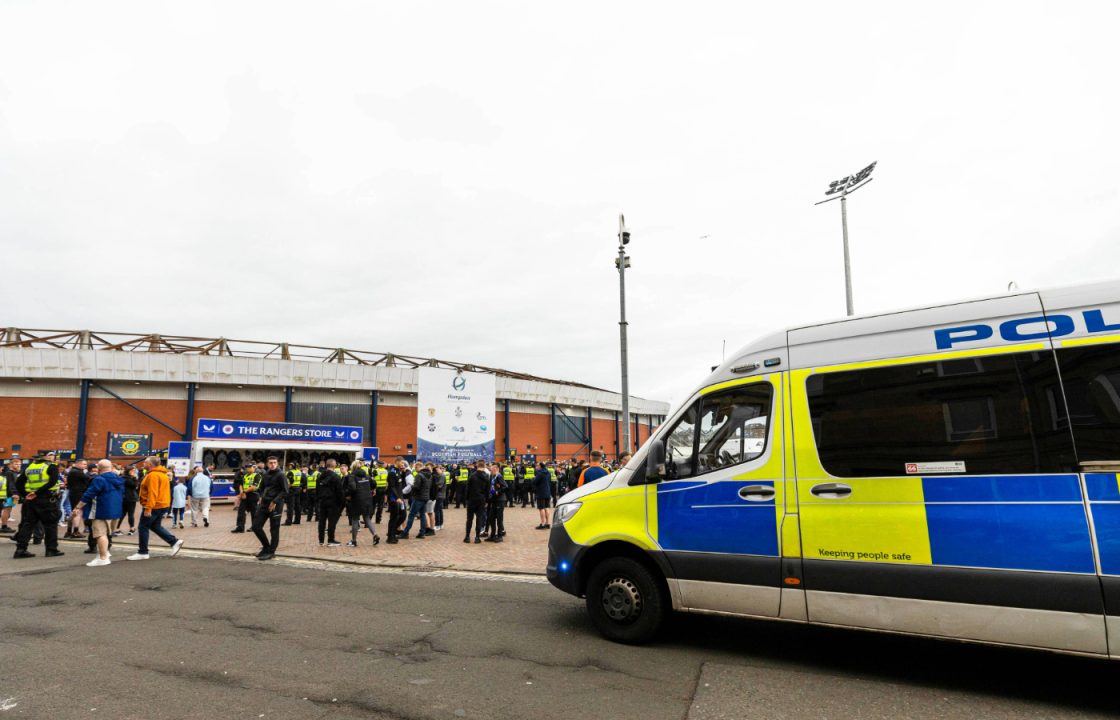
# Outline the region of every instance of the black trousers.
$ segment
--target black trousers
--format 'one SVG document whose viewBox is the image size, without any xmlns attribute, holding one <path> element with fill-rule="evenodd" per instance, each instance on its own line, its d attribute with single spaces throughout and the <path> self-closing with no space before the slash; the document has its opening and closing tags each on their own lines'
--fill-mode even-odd
<svg viewBox="0 0 1120 720">
<path fill-rule="evenodd" d="M 337 542 L 336 535 L 336 528 L 343 508 L 338 506 L 322 504 L 317 508 L 318 518 L 318 540 L 320 544 L 324 543 L 324 534 L 326 531 L 326 542 Z"/>
<path fill-rule="evenodd" d="M 504 512 L 506 501 L 504 497 L 493 500 L 490 504 L 490 508 L 487 515 L 487 531 L 491 537 L 499 536 L 505 534 L 504 523 Z"/>
<path fill-rule="evenodd" d="M 485 501 L 479 500 L 469 502 L 467 506 L 466 523 L 466 537 L 470 537 L 472 526 L 472 521 L 474 521 L 475 537 L 478 538 L 486 525 L 486 520 L 487 514 Z"/>
<path fill-rule="evenodd" d="M 386 500 L 386 488 L 378 487 L 375 491 L 373 498 L 374 517 L 376 525 L 382 522 L 383 511 Z"/>
<path fill-rule="evenodd" d="M 399 535 L 400 527 L 404 519 L 404 510 L 399 501 L 393 500 L 388 500 L 389 513 L 387 534 L 389 539 L 396 539 Z"/>
<path fill-rule="evenodd" d="M 300 524 L 302 515 L 301 510 L 301 494 L 299 489 L 292 489 L 289 495 L 286 505 L 285 524 Z"/>
<path fill-rule="evenodd" d="M 315 518 L 318 509 L 317 496 L 317 489 L 313 488 L 308 488 L 302 498 L 302 503 L 306 509 L 307 519 L 308 523 Z"/>
<path fill-rule="evenodd" d="M 462 506 L 466 500 L 467 483 L 463 482 L 457 482 L 454 489 L 455 491 L 455 506 L 457 509 L 462 507 Z"/>
<path fill-rule="evenodd" d="M 350 509 L 350 515 L 351 521 L 350 525 L 351 533 L 351 540 L 356 543 L 357 538 L 360 528 L 361 520 L 365 521 L 366 526 L 373 538 L 378 538 L 372 521 L 373 505 L 366 505 L 364 506 L 358 506 Z"/>
<path fill-rule="evenodd" d="M 45 541 L 45 550 L 50 551 L 58 551 L 58 524 L 61 513 L 56 500 L 22 502 L 20 523 L 16 536 L 17 550 L 26 551 L 30 540 L 40 523 Z"/>
<path fill-rule="evenodd" d="M 274 509 L 270 510 L 268 504 L 262 502 L 254 513 L 251 528 L 264 549 L 274 553 L 277 549 L 280 535 L 280 527 L 284 504 L 283 500 L 276 500 Z M 269 526 L 269 535 L 267 538 L 263 530 L 266 521 Z"/>
<path fill-rule="evenodd" d="M 246 493 L 246 496 L 240 500 L 237 511 L 236 520 L 236 529 L 241 530 L 245 530 L 246 526 L 246 517 L 247 515 L 251 524 L 255 516 L 259 499 L 259 494 L 255 492 Z"/>
</svg>

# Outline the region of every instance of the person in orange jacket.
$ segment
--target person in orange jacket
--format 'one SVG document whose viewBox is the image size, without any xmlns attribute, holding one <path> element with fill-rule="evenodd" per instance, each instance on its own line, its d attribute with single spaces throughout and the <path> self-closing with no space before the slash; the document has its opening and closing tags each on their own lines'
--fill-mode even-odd
<svg viewBox="0 0 1120 720">
<path fill-rule="evenodd" d="M 139 498 L 142 509 L 139 531 L 139 545 L 138 552 L 128 557 L 128 560 L 149 560 L 149 533 L 153 532 L 171 546 L 171 556 L 176 556 L 184 543 L 160 525 L 162 520 L 168 513 L 171 503 L 171 495 L 170 480 L 167 469 L 160 463 L 158 458 L 153 456 L 146 459 L 143 465 L 146 471 L 140 485 Z"/>
</svg>

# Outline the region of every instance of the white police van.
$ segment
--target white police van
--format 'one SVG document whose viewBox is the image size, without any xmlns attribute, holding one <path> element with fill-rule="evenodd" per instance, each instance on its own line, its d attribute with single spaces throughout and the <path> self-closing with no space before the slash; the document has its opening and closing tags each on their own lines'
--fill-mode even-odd
<svg viewBox="0 0 1120 720">
<path fill-rule="evenodd" d="M 550 541 L 547 575 L 556 587 L 584 598 L 593 621 L 605 636 L 630 643 L 648 640 L 671 610 L 767 618 L 1118 657 L 1120 649 L 1120 283 L 1027 292 L 802 326 L 771 335 L 743 348 L 711 374 L 620 471 L 564 495 L 559 502 Z"/>
</svg>

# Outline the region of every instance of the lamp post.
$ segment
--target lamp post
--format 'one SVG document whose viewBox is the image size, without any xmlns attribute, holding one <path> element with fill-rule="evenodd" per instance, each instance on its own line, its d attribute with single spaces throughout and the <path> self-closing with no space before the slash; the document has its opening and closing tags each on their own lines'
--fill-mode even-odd
<svg viewBox="0 0 1120 720">
<path fill-rule="evenodd" d="M 852 316 L 854 312 L 848 237 L 846 199 L 848 195 L 871 181 L 870 176 L 877 164 L 877 160 L 857 173 L 832 182 L 825 194 L 830 196 L 814 205 L 819 205 L 839 198 L 841 202 L 841 210 L 846 303 L 846 311 L 848 316 Z"/>
<path fill-rule="evenodd" d="M 625 225 L 624 217 L 621 213 L 619 217 L 618 248 L 618 256 L 614 262 L 619 273 L 620 285 L 620 336 L 621 380 L 623 426 L 622 447 L 621 452 L 631 453 L 631 438 L 629 404 L 627 338 L 627 329 L 625 295 L 625 269 L 630 266 L 630 259 L 625 250 L 625 246 L 630 242 L 630 234 Z"/>
</svg>

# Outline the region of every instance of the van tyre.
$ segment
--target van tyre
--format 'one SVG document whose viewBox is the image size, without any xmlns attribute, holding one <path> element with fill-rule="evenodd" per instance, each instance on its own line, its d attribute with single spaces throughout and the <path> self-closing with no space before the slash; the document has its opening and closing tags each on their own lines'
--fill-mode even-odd
<svg viewBox="0 0 1120 720">
<path fill-rule="evenodd" d="M 589 577 L 586 595 L 587 608 L 594 624 L 601 634 L 608 639 L 627 644 L 640 644 L 651 641 L 660 628 L 668 612 L 667 598 L 657 578 L 645 565 L 627 557 L 614 557 L 606 560 L 597 565 Z"/>
</svg>

